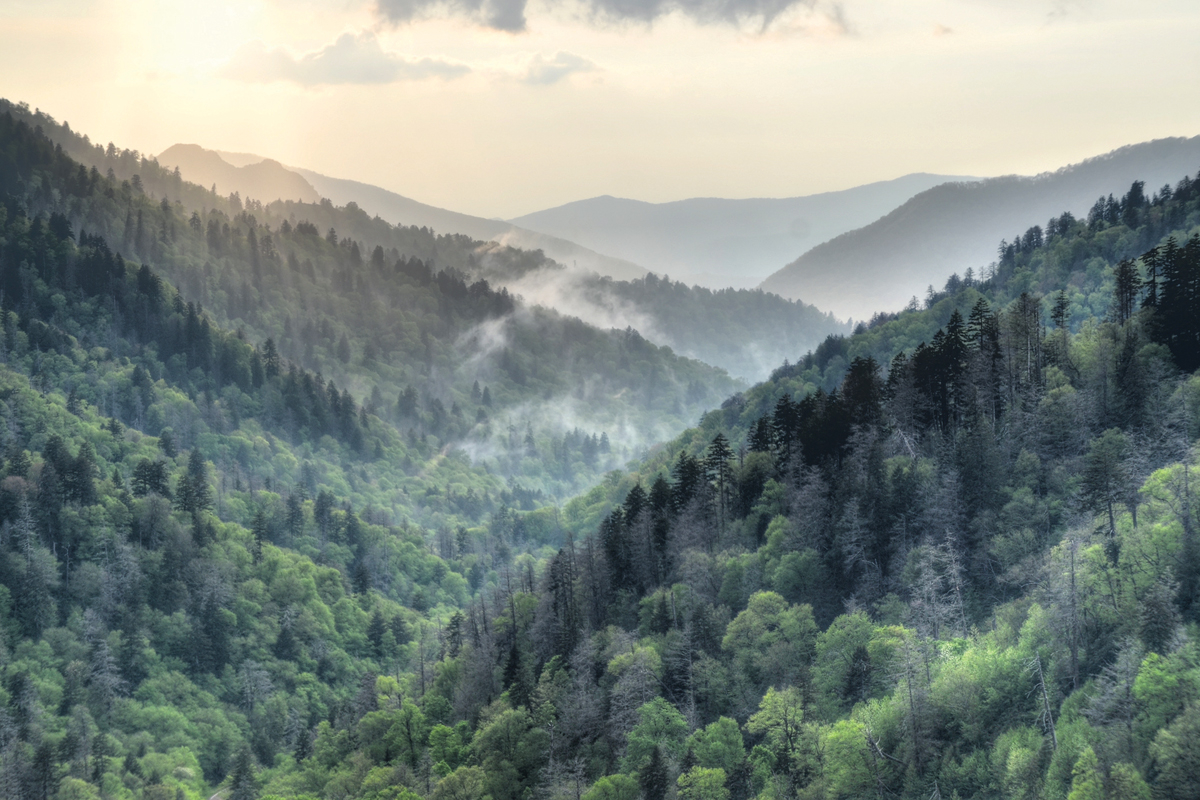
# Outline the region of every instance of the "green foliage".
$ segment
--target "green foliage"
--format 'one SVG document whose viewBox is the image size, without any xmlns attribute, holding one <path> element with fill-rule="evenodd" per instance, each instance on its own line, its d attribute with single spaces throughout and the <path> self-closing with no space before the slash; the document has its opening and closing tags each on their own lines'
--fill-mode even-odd
<svg viewBox="0 0 1200 800">
<path fill-rule="evenodd" d="M 627 775 L 618 773 L 600 778 L 587 792 L 582 795 L 583 800 L 638 800 L 641 791 L 637 780 Z"/>
<path fill-rule="evenodd" d="M 683 800 L 728 800 L 730 794 L 726 786 L 726 772 L 720 768 L 706 768 L 697 766 L 680 775 L 677 781 L 679 791 L 678 796 Z"/>
<path fill-rule="evenodd" d="M 746 756 L 743 738 L 736 721 L 727 717 L 722 717 L 693 733 L 687 742 L 687 749 L 699 767 L 724 770 L 726 775 L 733 774 L 743 766 Z"/>
<path fill-rule="evenodd" d="M 0 767 L 24 796 L 171 800 L 258 796 L 384 800 L 555 797 L 748 797 L 1196 797 L 1200 737 L 1195 462 L 1197 377 L 1179 372 L 1188 353 L 1187 245 L 1200 219 L 1193 183 L 1086 222 L 1067 220 L 1002 252 L 993 275 L 950 285 L 924 308 L 880 317 L 849 338 L 833 337 L 622 472 L 616 469 L 631 453 L 602 422 L 626 418 L 644 439 L 671 436 L 706 403 L 734 388 L 724 377 L 625 332 L 600 332 L 469 281 L 480 244 L 382 224 L 349 207 L 249 204 L 189 186 L 135 155 L 68 144 L 115 175 L 85 169 L 13 116 L 0 120 L 0 418 Z M 550 428 L 535 418 L 569 396 L 598 421 L 588 432 Z M 559 510 L 548 501 L 587 489 Z"/>
<path fill-rule="evenodd" d="M 675 759 L 682 758 L 687 734 L 687 724 L 682 714 L 663 698 L 658 697 L 637 709 L 638 721 L 628 734 L 626 751 L 622 764 L 624 772 L 638 772 L 649 762 L 655 751 L 661 751 L 662 755 Z"/>
</svg>

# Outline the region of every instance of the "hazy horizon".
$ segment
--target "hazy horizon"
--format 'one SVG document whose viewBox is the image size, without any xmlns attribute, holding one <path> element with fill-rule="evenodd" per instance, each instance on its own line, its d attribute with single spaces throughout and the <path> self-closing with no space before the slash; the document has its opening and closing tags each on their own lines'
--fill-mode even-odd
<svg viewBox="0 0 1200 800">
<path fill-rule="evenodd" d="M 429 204 L 489 218 L 507 219 L 602 194 L 657 203 L 694 197 L 794 197 L 841 189 L 918 172 L 977 175 L 1036 174 L 1135 142 L 1200 133 L 1199 89 L 1189 77 L 1200 59 L 1189 40 L 1200 13 L 1191 3 L 1051 2 L 913 2 L 900 9 L 879 3 L 799 0 L 770 3 L 479 3 L 217 3 L 201 11 L 172 4 L 53 1 L 10 3 L 0 14 L 0 69 L 8 97 L 37 107 L 98 139 L 156 154 L 177 142 L 195 142 L 209 149 L 254 153 L 330 175 L 375 184 Z M 1129 41 L 1144 42 L 1135 59 L 1126 56 Z M 1121 97 L 1122 114 L 1110 113 L 1115 97 Z"/>
</svg>

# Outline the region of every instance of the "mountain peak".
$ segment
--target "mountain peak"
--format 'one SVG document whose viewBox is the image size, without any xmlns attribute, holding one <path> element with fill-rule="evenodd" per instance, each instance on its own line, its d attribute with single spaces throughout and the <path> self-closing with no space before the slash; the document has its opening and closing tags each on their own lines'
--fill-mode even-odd
<svg viewBox="0 0 1200 800">
<path fill-rule="evenodd" d="M 303 176 L 283 166 L 280 162 L 270 159 L 236 166 L 223 158 L 222 154 L 195 144 L 174 144 L 158 156 L 159 163 L 167 167 L 178 167 L 185 179 L 203 186 L 215 185 L 221 194 L 237 192 L 244 197 L 269 202 L 279 199 L 318 202 L 322 197 Z"/>
</svg>

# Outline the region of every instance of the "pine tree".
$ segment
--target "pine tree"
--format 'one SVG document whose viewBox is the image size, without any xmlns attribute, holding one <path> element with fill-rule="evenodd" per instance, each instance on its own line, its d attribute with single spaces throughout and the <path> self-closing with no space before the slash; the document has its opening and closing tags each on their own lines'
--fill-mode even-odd
<svg viewBox="0 0 1200 800">
<path fill-rule="evenodd" d="M 665 800 L 670 784 L 668 769 L 659 746 L 655 745 L 652 751 L 650 760 L 639 772 L 638 779 L 645 800 Z"/>
<path fill-rule="evenodd" d="M 1137 304 L 1137 300 L 1142 284 L 1135 263 L 1128 258 L 1120 262 L 1114 270 L 1114 294 L 1112 312 L 1114 320 L 1118 325 L 1124 325 L 1132 316 Z"/>
<path fill-rule="evenodd" d="M 258 800 L 258 791 L 253 760 L 249 748 L 244 747 L 238 752 L 231 775 L 229 800 Z"/>
<path fill-rule="evenodd" d="M 211 491 L 208 481 L 207 466 L 203 457 L 197 448 L 193 448 L 189 456 L 187 470 L 179 479 L 176 492 L 176 500 L 178 507 L 182 510 L 197 516 L 210 507 L 212 502 Z"/>
</svg>

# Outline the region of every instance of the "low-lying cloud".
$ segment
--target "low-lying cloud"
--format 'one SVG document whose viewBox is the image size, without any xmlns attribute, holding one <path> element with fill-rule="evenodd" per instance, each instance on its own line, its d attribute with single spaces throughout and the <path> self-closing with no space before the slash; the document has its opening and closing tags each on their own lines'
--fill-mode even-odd
<svg viewBox="0 0 1200 800">
<path fill-rule="evenodd" d="M 385 84 L 406 80 L 422 80 L 432 78 L 451 79 L 471 72 L 467 65 L 430 57 L 412 58 L 384 50 L 373 32 L 365 31 L 359 33 L 345 33 L 325 48 L 296 57 L 282 48 L 269 49 L 260 41 L 244 44 L 221 70 L 222 76 L 248 82 L 263 83 L 286 81 L 305 86 L 348 84 L 371 85 Z"/>
<path fill-rule="evenodd" d="M 605 23 L 638 22 L 648 23 L 667 15 L 678 12 L 701 24 L 734 24 L 757 23 L 764 28 L 785 12 L 795 8 L 813 10 L 820 0 L 580 0 L 575 6 L 582 6 L 585 14 L 595 22 Z M 433 16 L 453 16 L 471 19 L 484 26 L 502 31 L 521 32 L 528 26 L 525 13 L 527 0 L 377 0 L 377 11 L 383 19 L 394 24 L 402 24 Z M 834 8 L 840 10 L 840 4 L 834 4 Z"/>
</svg>

